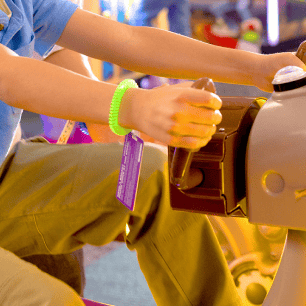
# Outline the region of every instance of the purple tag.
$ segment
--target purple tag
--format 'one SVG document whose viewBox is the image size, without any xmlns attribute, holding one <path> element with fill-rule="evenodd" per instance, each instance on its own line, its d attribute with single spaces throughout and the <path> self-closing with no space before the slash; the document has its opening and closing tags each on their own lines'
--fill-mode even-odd
<svg viewBox="0 0 306 306">
<path fill-rule="evenodd" d="M 120 170 L 119 177 L 116 194 L 117 199 L 124 205 L 131 210 L 133 211 L 137 192 L 139 177 L 141 164 L 143 151 L 143 140 L 131 132 L 125 136 L 125 140 L 123 150 L 122 160 Z"/>
<path fill-rule="evenodd" d="M 82 299 L 83 301 L 86 306 L 113 306 L 108 304 L 103 304 L 99 302 L 97 302 L 83 298 Z"/>
</svg>

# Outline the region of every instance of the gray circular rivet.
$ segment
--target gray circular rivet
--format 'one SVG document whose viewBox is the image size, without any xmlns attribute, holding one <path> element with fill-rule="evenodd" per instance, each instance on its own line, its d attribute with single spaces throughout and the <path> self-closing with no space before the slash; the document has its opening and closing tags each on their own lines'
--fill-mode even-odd
<svg viewBox="0 0 306 306">
<path fill-rule="evenodd" d="M 282 192 L 284 190 L 285 186 L 285 182 L 282 176 L 278 173 L 274 171 L 270 170 L 263 175 L 262 179 L 262 183 L 264 188 L 266 192 L 274 194 L 278 194 Z"/>
</svg>

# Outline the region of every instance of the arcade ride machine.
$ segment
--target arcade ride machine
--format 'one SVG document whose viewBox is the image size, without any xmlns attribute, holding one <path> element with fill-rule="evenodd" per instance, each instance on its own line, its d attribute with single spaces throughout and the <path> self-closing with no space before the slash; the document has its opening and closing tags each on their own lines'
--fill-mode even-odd
<svg viewBox="0 0 306 306">
<path fill-rule="evenodd" d="M 240 296 L 246 306 L 261 305 L 268 306 L 306 306 L 306 295 L 303 291 L 306 287 L 306 222 L 302 219 L 305 214 L 306 179 L 304 171 L 306 161 L 303 153 L 303 140 L 306 134 L 303 114 L 306 109 L 302 96 L 306 94 L 306 74 L 301 68 L 289 66 L 277 72 L 273 82 L 275 90 L 268 101 L 264 98 L 236 97 L 222 97 L 223 105 L 221 109 L 223 119 L 211 141 L 197 152 L 179 148 L 168 147 L 171 205 L 173 209 L 207 214 L 216 234 L 236 284 Z M 306 41 L 299 46 L 297 56 L 306 63 Z M 203 173 L 204 179 L 200 184 L 193 188 L 188 187 L 189 183 L 197 179 L 198 170 Z M 85 305 L 107 305 L 84 299 Z M 198 89 L 210 89 L 208 80 L 205 86 Z M 203 82 L 195 82 L 195 86 L 199 85 L 203 86 Z"/>
<path fill-rule="evenodd" d="M 281 241 L 287 237 L 279 265 L 269 262 L 263 253 L 253 252 L 242 260 L 237 258 L 229 266 L 234 277 L 239 293 L 246 305 L 283 306 L 306 306 L 306 223 L 305 219 L 306 213 L 306 146 L 303 141 L 306 137 L 306 126 L 305 121 L 306 106 L 304 97 L 306 93 L 306 72 L 297 67 L 289 66 L 278 71 L 273 81 L 274 91 L 270 99 L 266 102 L 266 98 L 222 97 L 223 105 L 221 109 L 223 119 L 211 141 L 197 152 L 181 148 L 168 147 L 171 205 L 173 209 L 208 214 L 211 221 L 216 220 L 212 216 L 247 218 L 250 223 L 257 225 L 258 232 L 272 243 L 276 257 L 280 252 Z M 306 41 L 299 46 L 297 56 L 306 63 Z M 203 175 L 203 181 L 195 187 L 190 188 L 190 183 L 201 171 Z M 236 235 L 232 232 L 232 238 Z"/>
</svg>

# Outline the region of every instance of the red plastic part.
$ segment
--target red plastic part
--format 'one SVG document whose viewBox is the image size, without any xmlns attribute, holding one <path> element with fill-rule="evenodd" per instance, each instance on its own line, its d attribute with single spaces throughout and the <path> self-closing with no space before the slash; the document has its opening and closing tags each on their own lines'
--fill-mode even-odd
<svg viewBox="0 0 306 306">
<path fill-rule="evenodd" d="M 207 40 L 210 43 L 214 45 L 226 47 L 236 49 L 238 43 L 238 39 L 237 38 L 229 37 L 224 37 L 218 36 L 212 33 L 211 24 L 206 24 L 203 29 L 204 35 Z"/>
</svg>

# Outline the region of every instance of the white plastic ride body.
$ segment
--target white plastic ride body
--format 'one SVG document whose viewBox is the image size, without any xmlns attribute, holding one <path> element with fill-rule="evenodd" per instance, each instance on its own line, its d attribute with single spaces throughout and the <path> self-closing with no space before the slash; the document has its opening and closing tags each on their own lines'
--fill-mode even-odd
<svg viewBox="0 0 306 306">
<path fill-rule="evenodd" d="M 247 212 L 250 223 L 284 227 L 288 229 L 288 234 L 280 264 L 272 286 L 263 304 L 267 306 L 306 306 L 306 255 L 306 127 L 306 73 L 300 67 L 288 66 L 278 71 L 273 82 L 275 89 L 271 97 L 261 109 L 256 118 L 250 134 L 247 153 Z"/>
</svg>

